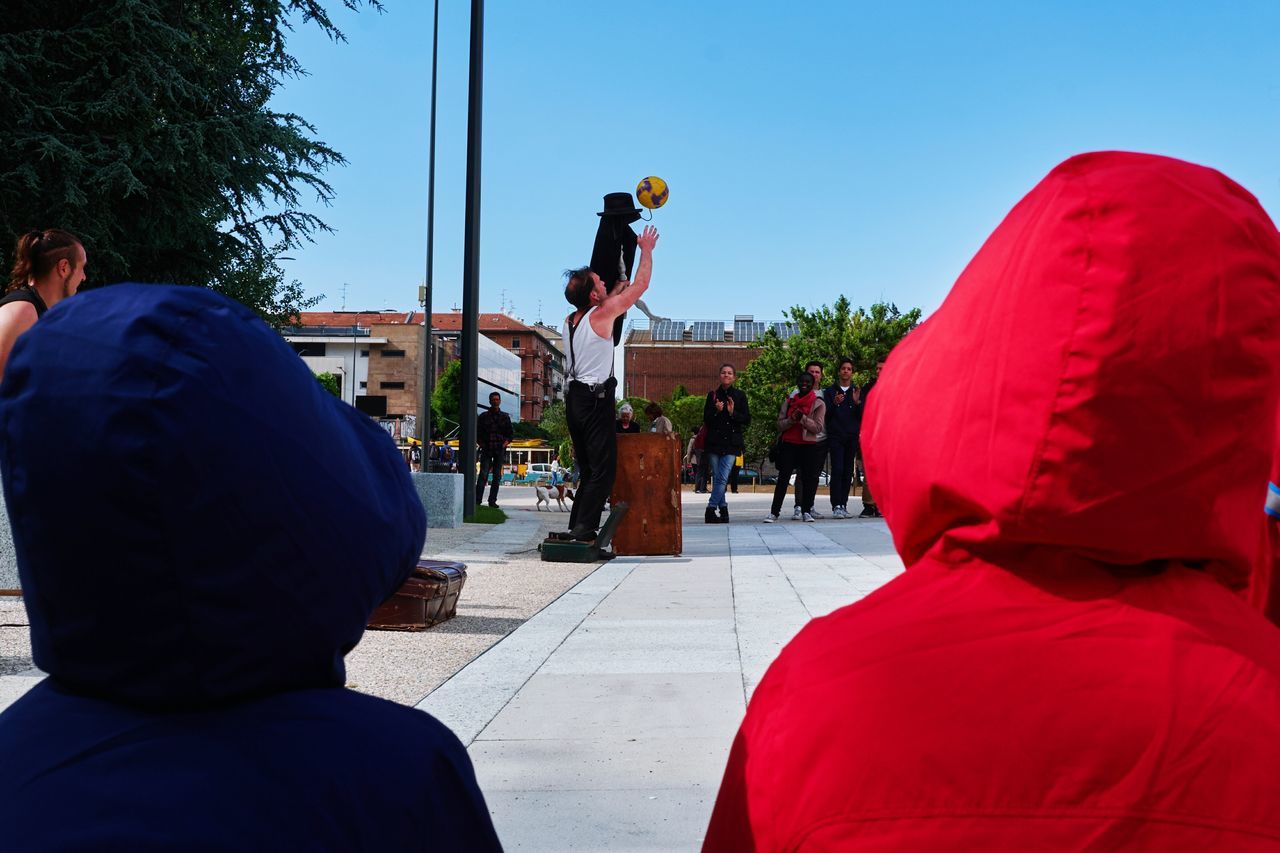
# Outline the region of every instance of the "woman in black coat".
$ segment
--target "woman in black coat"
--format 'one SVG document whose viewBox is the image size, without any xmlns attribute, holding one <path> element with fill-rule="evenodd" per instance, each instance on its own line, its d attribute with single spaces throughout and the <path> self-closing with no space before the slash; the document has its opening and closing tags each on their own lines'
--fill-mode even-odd
<svg viewBox="0 0 1280 853">
<path fill-rule="evenodd" d="M 720 385 L 708 393 L 704 407 L 704 424 L 707 429 L 705 452 L 708 456 L 713 480 L 713 484 L 705 515 L 705 523 L 725 523 L 729 521 L 725 496 L 727 481 L 735 459 L 745 448 L 743 432 L 751 420 L 746 395 L 734 386 L 736 371 L 733 365 L 725 363 L 720 367 Z"/>
</svg>

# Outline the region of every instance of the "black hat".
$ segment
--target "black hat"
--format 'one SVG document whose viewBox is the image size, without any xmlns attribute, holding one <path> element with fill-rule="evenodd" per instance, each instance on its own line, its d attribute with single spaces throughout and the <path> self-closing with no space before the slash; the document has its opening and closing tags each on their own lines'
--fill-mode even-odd
<svg viewBox="0 0 1280 853">
<path fill-rule="evenodd" d="M 631 194 L 626 192 L 607 193 L 603 198 L 604 210 L 598 213 L 599 216 L 628 216 L 628 222 L 635 221 L 640 218 L 641 210 L 634 206 Z"/>
</svg>

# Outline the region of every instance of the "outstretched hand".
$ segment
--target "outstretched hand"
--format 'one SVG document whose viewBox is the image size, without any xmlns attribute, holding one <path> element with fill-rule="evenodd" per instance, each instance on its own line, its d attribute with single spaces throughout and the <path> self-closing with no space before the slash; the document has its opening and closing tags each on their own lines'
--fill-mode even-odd
<svg viewBox="0 0 1280 853">
<path fill-rule="evenodd" d="M 651 253 L 655 246 L 659 236 L 657 230 L 651 225 L 646 225 L 637 240 L 637 244 L 640 249 L 647 253 Z"/>
</svg>

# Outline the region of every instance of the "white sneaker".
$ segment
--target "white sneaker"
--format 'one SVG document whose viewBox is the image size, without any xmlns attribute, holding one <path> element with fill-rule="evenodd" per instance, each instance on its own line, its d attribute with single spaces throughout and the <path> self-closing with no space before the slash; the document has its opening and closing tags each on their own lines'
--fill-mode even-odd
<svg viewBox="0 0 1280 853">
<path fill-rule="evenodd" d="M 803 513 L 802 518 L 804 522 L 814 522 L 815 518 L 813 514 L 809 513 Z"/>
<path fill-rule="evenodd" d="M 838 507 L 833 508 L 832 515 L 832 519 L 839 519 L 844 518 L 844 515 L 842 507 Z"/>
<path fill-rule="evenodd" d="M 823 514 L 816 510 L 816 508 L 811 510 L 809 514 L 811 515 L 813 519 L 821 519 L 825 517 Z"/>
<path fill-rule="evenodd" d="M 772 523 L 778 520 L 778 515 L 770 513 L 765 516 L 762 523 Z"/>
<path fill-rule="evenodd" d="M 793 520 L 801 520 L 802 515 L 802 511 L 800 507 L 796 506 L 793 511 Z"/>
</svg>

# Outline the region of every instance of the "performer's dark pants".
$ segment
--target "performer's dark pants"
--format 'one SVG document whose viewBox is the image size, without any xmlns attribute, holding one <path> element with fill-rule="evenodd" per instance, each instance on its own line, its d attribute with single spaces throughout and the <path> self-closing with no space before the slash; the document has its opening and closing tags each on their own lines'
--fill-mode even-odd
<svg viewBox="0 0 1280 853">
<path fill-rule="evenodd" d="M 570 382 L 566 396 L 567 423 L 580 473 L 580 484 L 570 516 L 570 528 L 573 532 L 598 530 L 604 505 L 611 494 L 616 472 L 617 443 L 613 402 L 613 390 L 617 385 L 612 380 L 594 392 L 580 383 Z"/>
<path fill-rule="evenodd" d="M 856 438 L 830 437 L 829 442 L 829 451 L 831 463 L 830 482 L 830 499 L 832 508 L 846 507 L 854 475 L 855 460 L 858 450 Z"/>
<path fill-rule="evenodd" d="M 488 500 L 490 504 L 496 504 L 496 498 L 501 480 L 505 451 L 479 450 L 479 471 L 476 483 L 476 505 L 481 503 L 486 482 L 491 476 L 492 480 Z"/>
</svg>

